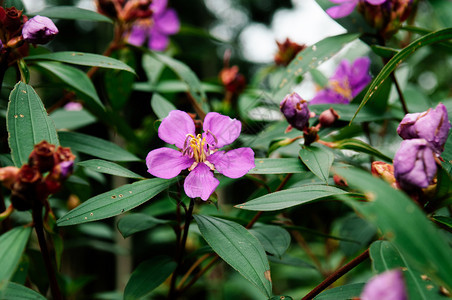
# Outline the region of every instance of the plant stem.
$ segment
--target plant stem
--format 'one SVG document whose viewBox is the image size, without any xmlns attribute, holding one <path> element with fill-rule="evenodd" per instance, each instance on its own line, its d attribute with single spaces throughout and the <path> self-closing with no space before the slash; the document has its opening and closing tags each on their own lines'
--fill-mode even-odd
<svg viewBox="0 0 452 300">
<path fill-rule="evenodd" d="M 193 271 L 205 260 L 210 256 L 213 255 L 209 253 L 202 256 L 194 263 L 183 277 L 178 284 L 177 289 L 180 290 L 185 282 Z"/>
<path fill-rule="evenodd" d="M 176 299 L 176 295 L 177 291 L 175 287 L 177 275 L 180 273 L 184 255 L 186 242 L 187 240 L 190 223 L 191 222 L 194 205 L 194 199 L 190 199 L 190 202 L 188 210 L 185 216 L 185 222 L 183 234 L 181 239 L 179 243 L 178 242 L 177 259 L 176 257 L 177 266 L 172 276 L 170 284 L 170 290 L 168 295 L 168 299 Z"/>
<path fill-rule="evenodd" d="M 357 266 L 364 261 L 369 258 L 369 248 L 341 268 L 337 270 L 329 276 L 318 285 L 309 293 L 300 300 L 307 300 L 312 299 L 341 277 Z"/>
<path fill-rule="evenodd" d="M 51 262 L 50 254 L 47 245 L 44 233 L 43 227 L 42 210 L 42 205 L 37 208 L 33 208 L 33 218 L 35 230 L 38 238 L 39 244 L 46 269 L 49 279 L 52 296 L 54 300 L 63 300 L 57 281 L 55 271 Z"/>
<path fill-rule="evenodd" d="M 397 92 L 398 93 L 400 102 L 401 102 L 402 108 L 405 114 L 407 114 L 409 113 L 405 99 L 403 93 L 395 76 L 395 75 L 394 71 L 390 76 L 395 85 Z"/>
<path fill-rule="evenodd" d="M 204 268 L 197 273 L 183 289 L 179 290 L 179 293 L 183 293 L 184 292 L 189 288 L 205 273 L 218 261 L 219 257 L 220 256 L 215 256 Z"/>
</svg>

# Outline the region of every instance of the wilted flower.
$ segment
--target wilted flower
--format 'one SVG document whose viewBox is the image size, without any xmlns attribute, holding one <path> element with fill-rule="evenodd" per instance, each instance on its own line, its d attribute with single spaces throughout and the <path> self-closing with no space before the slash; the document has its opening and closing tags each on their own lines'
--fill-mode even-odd
<svg viewBox="0 0 452 300">
<path fill-rule="evenodd" d="M 310 112 L 307 105 L 307 101 L 303 100 L 297 93 L 293 92 L 285 97 L 280 104 L 280 109 L 286 119 L 291 127 L 295 128 L 301 131 L 309 125 Z"/>
<path fill-rule="evenodd" d="M 422 138 L 429 142 L 434 151 L 439 155 L 444 149 L 444 145 L 448 137 L 451 126 L 448 116 L 447 108 L 440 102 L 435 109 L 430 109 L 421 113 L 413 113 L 405 115 L 397 129 L 397 133 L 404 139 L 413 139 Z"/>
<path fill-rule="evenodd" d="M 347 104 L 366 87 L 371 80 L 371 76 L 369 75 L 370 59 L 367 57 L 362 57 L 355 60 L 352 65 L 348 60 L 342 60 L 335 72 L 335 74 L 329 79 L 329 83 L 327 87 L 316 94 L 314 98 L 308 104 Z"/>
<path fill-rule="evenodd" d="M 280 65 L 287 66 L 290 62 L 298 53 L 306 48 L 306 45 L 303 44 L 301 45 L 291 41 L 289 38 L 285 38 L 287 39 L 282 43 L 276 42 L 278 47 L 278 51 L 275 55 L 274 60 L 277 65 Z"/>
<path fill-rule="evenodd" d="M 141 46 L 148 39 L 148 48 L 152 50 L 162 51 L 166 49 L 169 43 L 169 39 L 168 36 L 177 33 L 180 28 L 180 23 L 177 14 L 175 10 L 167 8 L 167 0 L 154 0 L 150 6 L 150 7 L 153 12 L 151 19 L 142 20 L 138 20 L 132 29 L 128 38 L 128 43 L 138 46 Z"/>
<path fill-rule="evenodd" d="M 37 15 L 26 22 L 23 27 L 22 33 L 24 40 L 30 43 L 35 44 L 44 44 L 50 41 L 58 34 L 58 30 L 54 23 L 49 18 Z"/>
<path fill-rule="evenodd" d="M 212 171 L 216 169 L 220 173 L 231 178 L 238 178 L 243 176 L 251 169 L 255 167 L 254 160 L 254 151 L 250 148 L 238 148 L 227 152 L 218 150 L 231 143 L 240 135 L 241 127 L 241 122 L 214 112 L 207 113 L 203 123 L 203 133 L 196 135 L 193 119 L 185 111 L 173 110 L 162 122 L 158 130 L 159 137 L 164 141 L 170 144 L 174 144 L 179 150 L 164 147 L 150 151 L 146 158 L 146 162 L 149 173 L 157 177 L 168 179 L 175 177 L 183 170 L 188 168 L 190 172 L 184 183 L 184 190 L 188 197 L 193 198 L 199 197 L 204 201 L 208 199 L 219 183 Z"/>
<path fill-rule="evenodd" d="M 342 18 L 347 16 L 351 14 L 360 1 L 366 2 L 372 5 L 379 5 L 383 3 L 388 0 L 330 0 L 330 1 L 340 5 L 332 7 L 326 10 L 327 14 L 331 17 L 335 19 Z"/>
<path fill-rule="evenodd" d="M 394 158 L 394 175 L 401 188 L 408 190 L 428 187 L 432 183 L 437 171 L 437 167 L 433 150 L 430 148 L 430 144 L 424 139 L 411 139 L 402 141 L 401 145 Z"/>
<path fill-rule="evenodd" d="M 397 269 L 395 270 L 389 270 L 375 276 L 368 281 L 364 287 L 363 291 L 360 297 L 361 300 L 406 300 L 407 298 L 403 276 L 402 271 Z"/>
</svg>

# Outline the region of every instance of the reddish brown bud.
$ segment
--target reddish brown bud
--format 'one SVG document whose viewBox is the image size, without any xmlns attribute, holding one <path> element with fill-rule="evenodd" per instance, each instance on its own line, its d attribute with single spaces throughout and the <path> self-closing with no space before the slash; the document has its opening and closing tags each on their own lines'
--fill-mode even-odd
<svg viewBox="0 0 452 300">
<path fill-rule="evenodd" d="M 152 1 L 150 0 L 130 0 L 132 1 L 128 1 L 125 5 L 122 13 L 122 17 L 125 22 L 132 22 L 138 19 L 147 18 L 151 17 L 153 13 L 150 7 L 150 5 Z"/>
<path fill-rule="evenodd" d="M 342 177 L 336 174 L 333 177 L 333 179 L 336 185 L 340 186 L 347 187 L 348 185 L 345 179 Z"/>
<path fill-rule="evenodd" d="M 306 45 L 303 44 L 301 45 L 291 41 L 289 38 L 285 38 L 287 39 L 282 43 L 276 42 L 278 47 L 278 51 L 275 55 L 274 60 L 277 65 L 280 65 L 287 66 L 290 62 L 298 53 L 306 48 Z"/>
<path fill-rule="evenodd" d="M 319 121 L 322 127 L 330 127 L 338 118 L 339 120 L 339 116 L 338 114 L 334 109 L 330 108 L 331 109 L 326 110 L 321 113 L 319 117 Z"/>
<path fill-rule="evenodd" d="M 241 74 L 240 75 L 238 66 L 233 66 L 229 68 L 223 68 L 220 73 L 219 76 L 222 83 L 225 87 L 227 91 L 237 94 L 238 94 L 244 90 L 246 83 L 245 77 Z"/>
<path fill-rule="evenodd" d="M 99 13 L 109 17 L 113 19 L 117 19 L 119 14 L 118 9 L 121 10 L 123 5 L 122 1 L 112 0 L 97 0 L 96 3 L 97 10 Z"/>
<path fill-rule="evenodd" d="M 394 176 L 394 169 L 393 165 L 380 161 L 374 161 L 373 163 L 372 161 L 371 171 L 373 175 L 382 179 L 390 184 L 392 185 L 390 186 L 396 187 L 396 180 Z"/>
<path fill-rule="evenodd" d="M 42 177 L 41 174 L 37 168 L 30 167 L 29 165 L 23 165 L 19 171 L 16 180 L 12 186 L 11 202 L 16 209 L 21 211 L 31 209 L 35 201 L 40 201 L 43 196 L 40 190 L 40 186 L 42 181 Z"/>
<path fill-rule="evenodd" d="M 24 40 L 22 35 L 20 36 L 19 36 L 9 39 L 6 45 L 7 47 L 14 48 L 14 49 L 17 48 L 21 47 L 24 43 Z"/>
<path fill-rule="evenodd" d="M 22 15 L 23 11 L 22 10 L 18 10 L 14 7 L 10 7 L 12 8 L 7 8 L 2 12 L 0 14 L 0 20 L 3 24 L 4 28 L 8 31 L 12 33 L 16 32 L 20 27 L 23 23 L 22 22 Z"/>
<path fill-rule="evenodd" d="M 317 141 L 319 138 L 318 133 L 319 129 L 320 128 L 312 126 L 314 127 L 308 127 L 303 130 L 304 134 L 303 136 L 305 141 L 304 142 L 305 145 L 308 146 Z"/>
<path fill-rule="evenodd" d="M 64 161 L 74 161 L 76 157 L 71 151 L 69 147 L 63 147 L 59 146 L 56 151 L 55 154 L 55 164 L 58 164 Z"/>
<path fill-rule="evenodd" d="M 75 195 L 71 194 L 67 202 L 67 206 L 68 210 L 71 210 L 75 208 L 81 204 L 80 199 Z"/>
<path fill-rule="evenodd" d="M 11 166 L 7 166 L 7 167 L 0 168 L 0 180 L 6 188 L 11 189 L 14 182 L 16 181 L 19 170 L 19 168 Z"/>
<path fill-rule="evenodd" d="M 55 145 L 50 144 L 46 141 L 41 141 L 40 143 L 35 145 L 34 148 L 29 157 L 29 165 L 35 167 L 42 173 L 44 173 L 51 170 L 55 164 L 55 160 L 54 156 L 55 150 Z"/>
</svg>

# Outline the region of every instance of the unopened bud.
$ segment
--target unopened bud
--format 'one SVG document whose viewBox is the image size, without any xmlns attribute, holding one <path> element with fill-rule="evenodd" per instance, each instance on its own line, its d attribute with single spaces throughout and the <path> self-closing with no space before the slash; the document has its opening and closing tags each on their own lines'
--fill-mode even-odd
<svg viewBox="0 0 452 300">
<path fill-rule="evenodd" d="M 19 168 L 11 166 L 7 166 L 7 167 L 0 168 L 0 180 L 6 188 L 11 189 L 14 182 L 16 181 L 19 170 Z"/>
<path fill-rule="evenodd" d="M 55 154 L 55 164 L 58 164 L 64 161 L 74 161 L 76 157 L 71 151 L 69 147 L 63 147 L 59 146 L 56 151 Z"/>
<path fill-rule="evenodd" d="M 333 177 L 334 183 L 338 186 L 340 186 L 347 187 L 348 185 L 345 179 L 342 177 L 336 174 Z"/>
<path fill-rule="evenodd" d="M 335 121 L 339 119 L 339 116 L 337 112 L 332 108 L 326 110 L 321 113 L 319 117 L 319 121 L 322 127 L 330 127 Z"/>
<path fill-rule="evenodd" d="M 219 76 L 222 83 L 225 87 L 227 91 L 237 94 L 239 94 L 245 88 L 246 82 L 245 78 L 243 74 L 239 73 L 239 69 L 238 66 L 233 66 L 229 68 L 223 68 L 220 73 Z"/>
<path fill-rule="evenodd" d="M 280 105 L 280 109 L 284 116 L 288 122 L 292 127 L 302 131 L 309 125 L 310 112 L 306 101 L 301 98 L 298 94 L 294 92 L 294 93 L 288 95 L 281 101 Z"/>
<path fill-rule="evenodd" d="M 148 18 L 152 16 L 153 12 L 150 6 L 152 1 L 148 0 L 132 0 L 127 2 L 126 3 L 122 13 L 122 17 L 125 22 L 132 22 L 138 19 Z"/>
<path fill-rule="evenodd" d="M 54 160 L 55 146 L 51 144 L 46 141 L 41 141 L 40 143 L 35 145 L 34 148 L 29 157 L 29 165 L 35 167 L 42 173 L 44 173 L 51 170 L 55 164 Z"/>
<path fill-rule="evenodd" d="M 291 61 L 298 53 L 306 48 L 306 45 L 302 44 L 301 45 L 291 41 L 289 38 L 285 38 L 287 39 L 282 43 L 276 42 L 278 47 L 278 51 L 275 55 L 274 60 L 277 65 L 280 65 L 287 66 Z"/>
<path fill-rule="evenodd" d="M 30 43 L 35 44 L 45 44 L 51 41 L 59 32 L 57 28 L 53 22 L 49 18 L 37 15 L 26 22 L 23 26 L 22 33 L 24 40 Z"/>
<path fill-rule="evenodd" d="M 16 180 L 12 186 L 11 201 L 15 209 L 22 211 L 27 210 L 32 208 L 35 201 L 40 201 L 39 188 L 42 179 L 41 174 L 37 168 L 34 168 L 28 165 L 23 165 L 18 172 Z"/>
<path fill-rule="evenodd" d="M 3 9 L 5 8 L 0 8 L 0 22 L 1 22 L 3 26 L 9 34 L 9 36 L 13 35 L 17 31 L 19 30 L 23 20 L 22 13 L 24 12 L 21 10 L 19 10 L 14 7 L 10 7 L 10 8 Z"/>
<path fill-rule="evenodd" d="M 373 163 L 372 161 L 371 171 L 373 175 L 382 179 L 390 184 L 394 187 L 397 185 L 395 184 L 396 180 L 394 176 L 394 168 L 392 164 L 390 164 L 380 161 L 374 161 Z"/>
<path fill-rule="evenodd" d="M 21 47 L 24 43 L 24 41 L 23 36 L 19 36 L 9 39 L 6 46 L 13 49 Z"/>
</svg>

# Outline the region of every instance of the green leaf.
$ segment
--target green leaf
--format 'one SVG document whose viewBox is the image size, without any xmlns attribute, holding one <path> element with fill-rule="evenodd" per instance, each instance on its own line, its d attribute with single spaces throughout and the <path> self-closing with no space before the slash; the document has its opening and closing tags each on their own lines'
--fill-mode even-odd
<svg viewBox="0 0 452 300">
<path fill-rule="evenodd" d="M 373 97 L 375 93 L 390 75 L 397 67 L 401 63 L 405 60 L 420 48 L 431 44 L 436 43 L 447 40 L 452 39 L 452 28 L 447 28 L 426 35 L 414 41 L 406 47 L 401 50 L 390 59 L 383 68 L 377 76 L 372 82 L 362 101 L 355 114 L 355 117 L 364 105 Z M 354 121 L 352 119 L 350 122 Z"/>
<path fill-rule="evenodd" d="M 154 93 L 151 100 L 151 106 L 156 116 L 160 119 L 167 117 L 170 111 L 178 109 L 173 105 L 173 104 L 163 97 L 157 93 Z"/>
<path fill-rule="evenodd" d="M 299 153 L 299 157 L 311 172 L 315 174 L 319 178 L 327 183 L 328 182 L 329 174 L 330 169 L 334 160 L 334 156 L 332 152 L 326 149 L 315 146 L 303 146 Z"/>
<path fill-rule="evenodd" d="M 124 300 L 130 300 L 141 299 L 149 294 L 153 290 L 165 281 L 177 267 L 177 263 L 167 256 L 160 255 L 141 263 L 133 272 L 124 290 Z"/>
<path fill-rule="evenodd" d="M 292 88 L 298 77 L 299 77 L 312 69 L 316 68 L 324 62 L 331 58 L 334 54 L 341 50 L 345 45 L 355 40 L 359 37 L 359 34 L 344 34 L 326 38 L 312 46 L 298 53 L 297 55 L 286 68 L 282 77 L 277 83 L 277 85 L 273 89 L 273 99 L 283 99 L 286 94 L 290 93 Z"/>
<path fill-rule="evenodd" d="M 10 94 L 7 112 L 7 126 L 9 135 L 8 142 L 11 149 L 11 154 L 15 165 L 19 167 L 28 162 L 28 158 L 35 145 L 43 140 L 45 140 L 52 144 L 58 146 L 59 142 L 55 127 L 52 120 L 48 115 L 39 97 L 32 87 L 22 82 L 18 82 Z"/>
<path fill-rule="evenodd" d="M 44 10 L 31 14 L 26 14 L 30 16 L 36 15 L 45 16 L 49 18 L 61 19 L 78 20 L 96 21 L 103 22 L 113 23 L 113 21 L 107 17 L 96 12 L 72 6 L 53 6 L 44 9 Z"/>
<path fill-rule="evenodd" d="M 346 149 L 368 154 L 379 158 L 388 162 L 392 162 L 391 158 L 385 155 L 373 147 L 362 141 L 355 139 L 347 139 L 339 141 L 333 142 L 334 147 L 340 149 Z"/>
<path fill-rule="evenodd" d="M 115 163 L 103 160 L 97 159 L 94 159 L 86 161 L 79 162 L 76 164 L 98 172 L 122 177 L 133 178 L 143 178 L 143 176 L 137 174 Z"/>
<path fill-rule="evenodd" d="M 452 229 L 452 219 L 451 217 L 443 216 L 433 216 L 433 219 L 439 223 L 440 223 Z"/>
<path fill-rule="evenodd" d="M 298 158 L 279 158 L 275 159 L 265 158 L 255 158 L 255 168 L 251 169 L 247 174 L 274 174 L 297 173 L 301 173 L 308 172 L 307 168 L 304 166 Z"/>
<path fill-rule="evenodd" d="M 266 225 L 258 223 L 251 229 L 248 231 L 255 236 L 259 241 L 263 247 L 266 252 L 278 256 L 280 259 L 290 245 L 291 239 L 290 234 L 283 228 L 279 226 L 273 225 Z"/>
<path fill-rule="evenodd" d="M 354 207 L 368 220 L 377 225 L 388 240 L 392 241 L 406 260 L 408 264 L 425 273 L 439 283 L 445 285 L 447 289 L 452 290 L 452 263 L 450 259 L 452 251 L 444 237 L 426 217 L 419 207 L 401 191 L 393 189 L 390 185 L 366 172 L 355 169 L 338 168 L 334 170 L 341 176 L 345 178 L 350 187 L 362 191 L 370 201 L 366 202 L 352 202 Z"/>
<path fill-rule="evenodd" d="M 389 59 L 395 55 L 396 53 L 397 55 L 398 50 L 393 48 L 376 45 L 372 45 L 371 48 L 374 53 L 383 58 Z"/>
<path fill-rule="evenodd" d="M 6 288 L 3 292 L 2 294 L 0 291 L 0 297 L 1 299 L 12 300 L 46 300 L 46 298 L 40 294 L 33 290 L 22 285 L 18 284 L 14 282 L 9 282 Z"/>
<path fill-rule="evenodd" d="M 8 281 L 14 273 L 18 265 L 23 252 L 27 244 L 32 228 L 33 227 L 17 227 L 7 232 L 0 236 L 0 266 L 1 264 L 0 273 L 0 291 L 4 290 L 8 283 Z"/>
<path fill-rule="evenodd" d="M 330 289 L 327 290 L 318 295 L 318 296 L 313 299 L 315 300 L 347 300 L 357 298 L 360 296 L 361 292 L 363 289 L 365 284 L 363 283 L 356 283 L 354 284 L 349 284 Z"/>
<path fill-rule="evenodd" d="M 235 205 L 236 208 L 257 211 L 273 211 L 324 199 L 331 196 L 343 194 L 347 192 L 335 187 L 323 185 L 308 185 L 306 186 L 293 188 L 265 195 L 249 201 L 245 203 Z"/>
<path fill-rule="evenodd" d="M 367 221 L 359 217 L 354 214 L 351 214 L 344 219 L 339 233 L 341 237 L 353 240 L 353 242 L 347 241 L 340 241 L 340 249 L 349 257 L 355 254 L 369 243 L 375 235 L 377 230 L 375 226 Z"/>
<path fill-rule="evenodd" d="M 392 243 L 385 241 L 375 241 L 370 248 L 370 256 L 372 260 L 372 264 L 375 271 L 379 273 L 389 270 L 400 268 L 403 270 L 405 285 L 407 289 L 410 300 L 423 300 L 444 299 L 448 297 L 440 296 L 439 287 L 433 282 L 426 279 L 422 279 L 422 273 L 415 270 L 409 265 L 407 263 L 405 258 Z"/>
<path fill-rule="evenodd" d="M 109 57 L 103 55 L 88 53 L 80 52 L 64 51 L 59 52 L 55 52 L 43 54 L 34 55 L 26 57 L 25 60 L 31 61 L 40 60 L 47 60 L 60 62 L 79 65 L 113 69 L 124 70 L 129 72 L 135 75 L 135 70 L 125 63 L 117 59 Z"/>
<path fill-rule="evenodd" d="M 270 269 L 267 257 L 264 250 L 258 240 L 242 226 L 234 222 L 214 217 L 199 215 L 194 215 L 200 231 L 205 240 L 220 257 L 254 285 L 269 299 L 272 295 L 272 284 L 270 274 Z"/>
<path fill-rule="evenodd" d="M 70 111 L 63 109 L 58 109 L 50 114 L 51 119 L 53 120 L 57 129 L 61 129 L 72 130 L 80 128 L 91 124 L 96 122 L 96 118 L 87 111 L 83 109 L 79 111 Z"/>
<path fill-rule="evenodd" d="M 36 62 L 35 64 L 39 67 L 44 69 L 58 78 L 70 87 L 74 89 L 81 94 L 84 95 L 87 100 L 87 104 L 94 105 L 97 107 L 104 108 L 103 104 L 98 96 L 95 88 L 93 84 L 87 75 L 82 71 L 74 67 L 66 65 L 56 62 Z"/>
<path fill-rule="evenodd" d="M 309 105 L 310 110 L 314 112 L 319 115 L 324 111 L 332 107 L 339 115 L 339 121 L 348 121 L 352 120 L 358 108 L 358 105 L 352 104 L 345 105 L 343 104 L 320 104 L 316 105 Z M 369 107 L 364 107 L 361 111 L 359 115 L 356 116 L 355 121 L 358 122 L 367 122 L 374 121 L 385 120 L 390 118 L 399 119 L 403 118 L 404 114 L 401 110 L 392 109 L 383 113 L 376 112 Z"/>
<path fill-rule="evenodd" d="M 57 226 L 65 226 L 79 224 L 107 218 L 121 214 L 134 208 L 151 199 L 158 194 L 169 187 L 170 185 L 178 180 L 177 178 L 169 180 L 165 179 L 156 178 L 152 179 L 142 180 L 134 183 L 125 185 L 110 191 L 91 198 L 81 204 L 81 205 L 70 211 L 60 218 L 57 222 Z"/>
<path fill-rule="evenodd" d="M 165 220 L 161 220 L 145 214 L 139 213 L 133 213 L 123 217 L 119 220 L 117 225 L 118 229 L 124 238 L 126 238 L 134 234 L 151 228 L 156 226 L 156 225 L 169 223 Z"/>
<path fill-rule="evenodd" d="M 207 98 L 205 93 L 201 85 L 200 81 L 196 75 L 188 66 L 183 63 L 168 56 L 154 52 L 152 52 L 152 56 L 159 60 L 172 70 L 181 80 L 185 82 L 188 88 L 189 93 L 194 99 L 198 106 L 204 110 L 205 112 L 209 111 L 207 103 Z"/>
<path fill-rule="evenodd" d="M 112 161 L 138 161 L 139 158 L 115 144 L 111 142 L 95 137 L 88 135 L 75 132 L 68 132 L 62 131 L 58 133 L 62 146 L 71 148 L 76 151 Z"/>
<path fill-rule="evenodd" d="M 22 1 L 20 0 L 5 0 L 2 6 L 5 8 L 14 7 L 19 10 L 24 10 L 25 13 L 25 7 Z M 26 14 L 29 15 L 29 13 Z"/>
<path fill-rule="evenodd" d="M 293 298 L 289 296 L 283 295 L 285 296 L 274 296 L 269 299 L 270 300 L 293 300 Z"/>
</svg>

